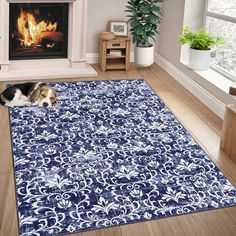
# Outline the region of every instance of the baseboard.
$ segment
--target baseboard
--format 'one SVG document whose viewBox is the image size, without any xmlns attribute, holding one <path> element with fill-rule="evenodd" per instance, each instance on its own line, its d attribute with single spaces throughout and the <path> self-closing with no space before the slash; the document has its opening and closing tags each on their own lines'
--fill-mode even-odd
<svg viewBox="0 0 236 236">
<path fill-rule="evenodd" d="M 202 87 L 185 74 L 172 64 L 170 63 L 158 54 L 156 52 L 155 57 L 155 62 L 159 65 L 176 80 L 182 85 L 191 93 L 218 116 L 222 119 L 224 118 L 224 114 L 226 106 L 226 105 L 214 96 L 208 91 Z"/>
<path fill-rule="evenodd" d="M 98 63 L 99 59 L 99 54 L 97 53 L 87 53 L 86 55 L 86 59 L 87 63 L 92 64 Z M 130 62 L 134 62 L 134 52 L 130 52 Z"/>
</svg>

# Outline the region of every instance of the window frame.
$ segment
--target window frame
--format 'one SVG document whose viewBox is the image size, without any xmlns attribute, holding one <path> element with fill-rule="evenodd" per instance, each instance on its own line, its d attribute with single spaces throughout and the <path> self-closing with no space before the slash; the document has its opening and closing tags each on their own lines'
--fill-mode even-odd
<svg viewBox="0 0 236 236">
<path fill-rule="evenodd" d="M 229 16 L 217 13 L 212 12 L 208 10 L 209 0 L 205 0 L 205 2 L 204 17 L 203 26 L 206 30 L 206 23 L 207 17 L 211 17 L 217 19 L 236 24 L 236 17 Z M 221 74 L 234 82 L 236 82 L 236 77 L 235 77 L 231 74 L 226 71 L 220 67 L 213 63 L 211 63 L 210 66 L 211 68 Z"/>
</svg>

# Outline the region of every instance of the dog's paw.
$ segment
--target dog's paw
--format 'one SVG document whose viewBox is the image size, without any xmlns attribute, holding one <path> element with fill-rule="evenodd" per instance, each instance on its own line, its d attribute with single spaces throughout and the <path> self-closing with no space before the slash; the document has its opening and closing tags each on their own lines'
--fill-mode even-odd
<svg viewBox="0 0 236 236">
<path fill-rule="evenodd" d="M 22 95 L 21 94 L 20 100 L 25 101 L 29 101 L 29 100 L 26 96 Z"/>
<path fill-rule="evenodd" d="M 31 102 L 27 101 L 25 101 L 25 106 L 29 106 L 27 107 L 31 106 Z"/>
</svg>

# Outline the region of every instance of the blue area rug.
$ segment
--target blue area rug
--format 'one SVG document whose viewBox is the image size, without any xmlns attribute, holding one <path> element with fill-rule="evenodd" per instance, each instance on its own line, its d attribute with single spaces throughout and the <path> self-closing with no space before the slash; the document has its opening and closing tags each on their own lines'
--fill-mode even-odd
<svg viewBox="0 0 236 236">
<path fill-rule="evenodd" d="M 13 145 L 20 235 L 34 236 L 59 235 L 123 224 L 230 206 L 236 205 L 236 190 L 216 167 L 203 150 L 147 84 L 144 80 L 123 80 L 119 81 L 92 81 L 72 83 L 58 83 L 54 85 L 58 93 L 58 104 L 50 109 L 46 109 L 35 107 L 10 109 L 11 124 Z"/>
</svg>

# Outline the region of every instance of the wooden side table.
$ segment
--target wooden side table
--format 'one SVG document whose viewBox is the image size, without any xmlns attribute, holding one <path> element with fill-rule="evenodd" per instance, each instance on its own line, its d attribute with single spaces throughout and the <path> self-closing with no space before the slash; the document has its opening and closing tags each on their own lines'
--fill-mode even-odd
<svg viewBox="0 0 236 236">
<path fill-rule="evenodd" d="M 128 70 L 130 65 L 130 41 L 131 41 L 129 37 L 117 37 L 113 40 L 108 40 L 100 39 L 100 45 L 99 60 L 100 66 L 102 71 L 117 69 L 121 69 Z"/>
<path fill-rule="evenodd" d="M 229 90 L 229 94 L 236 96 L 236 81 L 235 83 L 231 85 Z"/>
<path fill-rule="evenodd" d="M 224 118 L 222 134 L 221 139 L 221 147 L 232 160 L 236 163 L 236 104 L 230 104 L 232 105 L 227 105 Z"/>
</svg>

